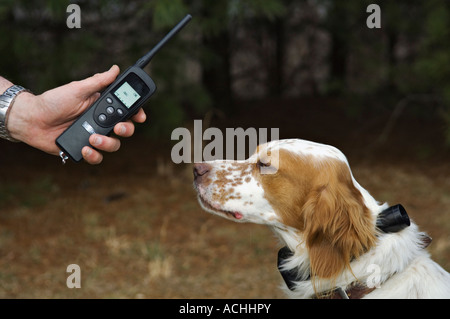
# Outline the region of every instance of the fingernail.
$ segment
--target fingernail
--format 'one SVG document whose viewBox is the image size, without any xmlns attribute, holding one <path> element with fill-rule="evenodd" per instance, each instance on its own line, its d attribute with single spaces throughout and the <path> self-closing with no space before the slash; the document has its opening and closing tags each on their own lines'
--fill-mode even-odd
<svg viewBox="0 0 450 319">
<path fill-rule="evenodd" d="M 126 129 L 124 125 L 121 125 L 119 131 L 120 134 L 122 135 L 126 133 Z"/>
<path fill-rule="evenodd" d="M 95 136 L 93 140 L 93 145 L 97 146 L 101 144 L 101 138 L 96 136 Z"/>
<path fill-rule="evenodd" d="M 91 155 L 92 153 L 92 149 L 88 148 L 85 148 L 84 151 L 84 156 L 87 157 Z"/>
</svg>

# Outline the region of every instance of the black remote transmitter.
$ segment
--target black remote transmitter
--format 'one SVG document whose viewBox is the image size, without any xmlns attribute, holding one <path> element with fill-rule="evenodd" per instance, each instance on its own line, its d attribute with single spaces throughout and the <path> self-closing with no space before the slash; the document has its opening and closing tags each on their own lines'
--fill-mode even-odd
<svg viewBox="0 0 450 319">
<path fill-rule="evenodd" d="M 89 139 L 90 135 L 95 133 L 105 135 L 110 134 L 116 124 L 129 119 L 132 115 L 136 114 L 139 109 L 152 95 L 156 90 L 156 86 L 154 82 L 148 74 L 143 69 L 166 42 L 170 39 L 188 23 L 192 17 L 188 14 L 152 49 L 132 66 L 117 77 L 115 81 L 104 90 L 98 100 L 93 104 L 68 128 L 55 140 L 56 144 L 61 150 L 60 155 L 64 164 L 68 157 L 77 162 L 81 161 L 82 157 L 81 151 L 84 146 L 90 146 Z"/>
</svg>

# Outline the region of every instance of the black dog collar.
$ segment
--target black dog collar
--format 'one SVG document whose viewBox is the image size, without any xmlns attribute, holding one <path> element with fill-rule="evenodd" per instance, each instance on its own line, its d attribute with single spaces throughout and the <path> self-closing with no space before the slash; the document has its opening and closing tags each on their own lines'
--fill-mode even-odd
<svg viewBox="0 0 450 319">
<path fill-rule="evenodd" d="M 385 233 L 391 233 L 400 231 L 406 227 L 410 226 L 410 220 L 404 208 L 401 204 L 399 204 L 388 208 L 379 214 L 376 221 L 376 227 Z"/>
</svg>

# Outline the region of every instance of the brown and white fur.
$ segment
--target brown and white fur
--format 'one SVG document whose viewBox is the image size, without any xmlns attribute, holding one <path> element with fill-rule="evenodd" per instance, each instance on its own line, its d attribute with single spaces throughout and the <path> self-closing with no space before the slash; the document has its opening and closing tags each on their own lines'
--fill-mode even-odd
<svg viewBox="0 0 450 319">
<path fill-rule="evenodd" d="M 338 287 L 345 289 L 356 282 L 377 287 L 363 298 L 450 298 L 450 275 L 430 258 L 423 242 L 426 235 L 419 231 L 415 223 L 397 233 L 381 233 L 375 226 L 377 215 L 388 207 L 386 203 L 381 205 L 354 179 L 347 160 L 341 151 L 331 146 L 298 139 L 291 139 L 270 142 L 259 146 L 256 151 L 249 159 L 242 161 L 214 161 L 194 164 L 194 184 L 201 206 L 207 211 L 236 222 L 249 222 L 268 225 L 294 254 L 284 264 L 284 269 L 297 271 L 299 279 L 292 290 L 284 289 L 291 298 L 311 298 L 322 292 Z"/>
</svg>

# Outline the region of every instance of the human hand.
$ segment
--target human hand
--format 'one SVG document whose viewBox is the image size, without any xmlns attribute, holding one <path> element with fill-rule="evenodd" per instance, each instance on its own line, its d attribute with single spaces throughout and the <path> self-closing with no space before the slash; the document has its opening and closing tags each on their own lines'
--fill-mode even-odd
<svg viewBox="0 0 450 319">
<path fill-rule="evenodd" d="M 118 66 L 114 65 L 111 69 L 80 81 L 75 81 L 45 92 L 37 96 L 25 92 L 18 95 L 10 111 L 7 124 L 9 133 L 12 137 L 29 145 L 51 154 L 58 155 L 60 151 L 55 143 L 56 138 L 66 129 L 91 105 L 99 98 L 101 91 L 114 81 L 120 71 Z M 109 152 L 117 151 L 120 147 L 120 142 L 118 138 L 96 134 L 92 134 L 89 139 L 90 144 L 97 149 L 86 146 L 82 149 L 83 158 L 90 164 L 99 164 L 104 156 L 97 150 Z M 146 114 L 141 108 L 129 121 L 116 124 L 113 131 L 117 135 L 123 137 L 131 137 L 134 133 L 134 122 L 143 123 L 146 119 Z"/>
</svg>

